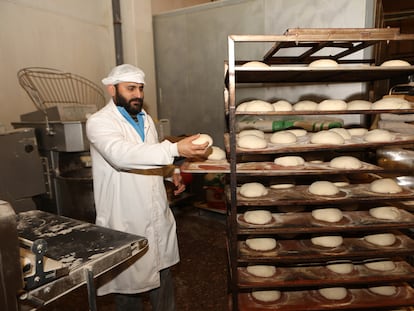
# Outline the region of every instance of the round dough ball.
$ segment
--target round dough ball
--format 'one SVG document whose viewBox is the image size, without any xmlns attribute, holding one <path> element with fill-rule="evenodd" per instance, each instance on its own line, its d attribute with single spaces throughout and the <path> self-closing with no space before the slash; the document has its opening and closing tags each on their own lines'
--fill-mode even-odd
<svg viewBox="0 0 414 311">
<path fill-rule="evenodd" d="M 330 196 L 335 195 L 339 193 L 339 191 L 338 187 L 333 184 L 332 182 L 328 181 L 315 181 L 309 186 L 308 191 L 313 194 L 323 196 Z"/>
<path fill-rule="evenodd" d="M 307 131 L 303 129 L 292 129 L 288 130 L 285 131 L 292 133 L 296 135 L 296 137 L 302 137 L 307 135 Z"/>
<path fill-rule="evenodd" d="M 375 287 L 369 287 L 369 291 L 370 291 L 373 293 L 383 296 L 391 296 L 396 294 L 397 292 L 397 287 L 395 286 L 377 286 Z"/>
<path fill-rule="evenodd" d="M 369 213 L 372 217 L 379 219 L 390 220 L 395 220 L 399 218 L 400 216 L 400 212 L 398 208 L 391 206 L 383 206 L 381 207 L 370 208 Z"/>
<path fill-rule="evenodd" d="M 294 184 L 286 183 L 282 184 L 274 184 L 270 186 L 270 188 L 278 190 L 284 189 L 288 189 L 294 187 Z"/>
<path fill-rule="evenodd" d="M 276 272 L 276 268 L 275 266 L 265 265 L 251 265 L 246 267 L 247 272 L 255 276 L 260 277 L 269 277 L 273 276 Z"/>
<path fill-rule="evenodd" d="M 369 131 L 365 128 L 350 128 L 349 130 L 348 128 L 348 133 L 352 136 L 363 136 Z"/>
<path fill-rule="evenodd" d="M 336 99 L 327 99 L 320 102 L 317 108 L 317 110 L 322 111 L 330 111 L 347 110 L 347 104 L 345 101 Z"/>
<path fill-rule="evenodd" d="M 239 137 L 237 141 L 237 145 L 242 148 L 251 149 L 263 149 L 267 147 L 267 143 L 266 140 L 255 135 L 244 135 L 246 136 Z"/>
<path fill-rule="evenodd" d="M 368 262 L 364 264 L 368 269 L 379 271 L 390 271 L 396 268 L 396 266 L 394 262 L 390 260 L 380 260 L 382 261 L 378 261 Z"/>
<path fill-rule="evenodd" d="M 326 265 L 327 269 L 338 274 L 348 274 L 352 272 L 353 272 L 354 268 L 353 264 L 350 262 L 331 262 Z"/>
<path fill-rule="evenodd" d="M 274 108 L 275 111 L 292 111 L 293 109 L 293 107 L 291 103 L 285 100 L 280 100 L 273 103 L 272 104 Z"/>
<path fill-rule="evenodd" d="M 339 66 L 337 62 L 335 60 L 329 59 L 320 59 L 312 62 L 308 65 L 309 67 L 320 68 L 338 67 Z"/>
<path fill-rule="evenodd" d="M 260 138 L 265 138 L 265 135 L 263 131 L 255 129 L 251 129 L 249 130 L 242 130 L 238 135 L 239 138 L 248 135 L 254 135 Z"/>
<path fill-rule="evenodd" d="M 316 102 L 308 100 L 302 100 L 304 101 L 299 101 L 293 105 L 293 110 L 296 111 L 313 111 L 317 110 L 317 108 L 318 104 Z"/>
<path fill-rule="evenodd" d="M 362 167 L 362 164 L 360 160 L 352 156 L 338 156 L 333 159 L 329 162 L 329 166 L 333 168 L 344 169 L 358 169 Z"/>
<path fill-rule="evenodd" d="M 364 238 L 365 241 L 374 245 L 381 246 L 389 246 L 393 245 L 396 241 L 396 238 L 394 234 L 390 233 L 379 233 L 381 234 L 376 234 L 366 235 Z"/>
<path fill-rule="evenodd" d="M 318 290 L 319 294 L 323 296 L 325 298 L 329 300 L 341 300 L 347 297 L 347 289 L 343 287 L 332 287 L 330 288 L 323 288 Z"/>
<path fill-rule="evenodd" d="M 276 240 L 272 238 L 250 238 L 246 239 L 246 245 L 251 249 L 258 251 L 267 251 L 275 249 L 277 244 Z"/>
<path fill-rule="evenodd" d="M 246 107 L 244 111 L 249 112 L 267 112 L 274 111 L 273 105 L 271 103 L 261 100 L 253 100 L 249 102 L 248 102 Z"/>
<path fill-rule="evenodd" d="M 321 209 L 317 209 L 313 210 L 311 214 L 314 219 L 318 220 L 332 223 L 336 222 L 339 222 L 343 217 L 342 211 L 340 209 L 336 208 L 323 208 Z"/>
<path fill-rule="evenodd" d="M 274 143 L 275 144 L 289 144 L 294 143 L 298 140 L 297 139 L 296 135 L 290 132 L 286 131 L 283 131 L 279 132 L 274 132 L 270 138 L 270 142 Z"/>
<path fill-rule="evenodd" d="M 269 65 L 263 62 L 257 61 L 251 61 L 247 62 L 243 64 L 242 63 L 242 67 L 246 67 L 250 68 L 257 67 L 264 68 L 268 68 L 269 66 Z"/>
<path fill-rule="evenodd" d="M 252 211 L 246 211 L 243 216 L 245 221 L 249 223 L 259 225 L 263 225 L 269 223 L 273 220 L 273 217 L 270 211 L 264 210 L 256 210 Z"/>
<path fill-rule="evenodd" d="M 262 290 L 258 290 L 256 291 L 252 291 L 252 295 L 256 300 L 264 302 L 273 302 L 279 300 L 281 296 L 281 292 L 276 290 L 265 290 L 267 291 Z"/>
<path fill-rule="evenodd" d="M 354 100 L 347 103 L 347 109 L 350 110 L 370 110 L 371 108 L 372 103 L 370 101 L 362 100 Z"/>
<path fill-rule="evenodd" d="M 327 130 L 324 130 L 313 134 L 311 138 L 311 143 L 314 144 L 330 144 L 335 145 L 340 144 L 344 144 L 345 140 L 344 139 L 340 134 Z"/>
<path fill-rule="evenodd" d="M 409 109 L 411 108 L 410 103 L 406 100 L 402 98 L 390 97 L 386 98 L 383 98 L 373 103 L 371 108 L 376 110 L 387 109 Z"/>
<path fill-rule="evenodd" d="M 364 139 L 367 142 L 388 142 L 393 140 L 393 136 L 388 130 L 380 129 L 376 129 L 369 131 L 365 134 Z"/>
<path fill-rule="evenodd" d="M 250 183 L 246 183 L 241 186 L 239 192 L 242 196 L 251 198 L 254 197 L 260 197 L 265 195 L 269 192 L 268 191 L 261 183 L 256 182 L 252 182 Z"/>
<path fill-rule="evenodd" d="M 198 138 L 192 141 L 192 143 L 198 145 L 202 145 L 207 142 L 208 142 L 208 147 L 212 146 L 213 142 L 213 140 L 211 136 L 207 134 L 200 134 Z"/>
<path fill-rule="evenodd" d="M 349 133 L 347 129 L 343 128 L 331 128 L 333 129 L 329 129 L 329 131 L 334 132 L 340 135 L 346 140 L 346 139 L 350 139 L 351 138 L 351 134 Z"/>
<path fill-rule="evenodd" d="M 226 159 L 226 156 L 225 151 L 220 148 L 216 146 L 212 146 L 211 148 L 211 152 L 208 156 L 207 159 L 210 160 L 216 160 L 214 161 L 222 160 Z"/>
<path fill-rule="evenodd" d="M 305 160 L 302 157 L 298 156 L 283 156 L 274 159 L 274 163 L 278 165 L 286 167 L 291 166 L 300 166 L 305 164 Z"/>
<path fill-rule="evenodd" d="M 240 103 L 236 108 L 236 111 L 241 112 L 246 111 L 246 107 L 248 106 L 248 102 L 242 102 L 244 103 Z"/>
<path fill-rule="evenodd" d="M 370 187 L 370 191 L 378 193 L 383 193 L 388 194 L 399 193 L 403 191 L 403 190 L 396 182 L 396 181 L 390 178 L 382 178 L 371 182 Z"/>
<path fill-rule="evenodd" d="M 313 244 L 319 246 L 332 248 L 340 246 L 343 242 L 343 238 L 341 236 L 335 235 L 330 235 L 326 236 L 320 236 L 311 238 L 312 245 Z"/>
<path fill-rule="evenodd" d="M 397 67 L 410 66 L 412 65 L 408 62 L 404 60 L 389 60 L 384 62 L 380 65 L 383 67 Z"/>
</svg>

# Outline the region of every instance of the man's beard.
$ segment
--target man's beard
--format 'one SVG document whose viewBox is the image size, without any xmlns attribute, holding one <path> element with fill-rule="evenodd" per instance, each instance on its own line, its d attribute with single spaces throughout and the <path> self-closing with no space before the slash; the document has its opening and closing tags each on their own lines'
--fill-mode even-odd
<svg viewBox="0 0 414 311">
<path fill-rule="evenodd" d="M 119 106 L 124 107 L 127 112 L 131 115 L 136 115 L 141 112 L 143 105 L 143 98 L 133 98 L 128 101 L 125 97 L 121 95 L 117 89 L 116 90 L 115 96 L 114 100 L 116 105 Z"/>
</svg>

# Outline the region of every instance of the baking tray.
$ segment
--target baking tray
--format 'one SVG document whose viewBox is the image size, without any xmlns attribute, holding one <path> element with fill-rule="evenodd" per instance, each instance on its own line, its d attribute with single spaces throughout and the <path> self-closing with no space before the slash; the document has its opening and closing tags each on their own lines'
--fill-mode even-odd
<svg viewBox="0 0 414 311">
<path fill-rule="evenodd" d="M 394 309 L 401 306 L 402 307 L 414 305 L 414 291 L 412 287 L 407 284 L 399 284 L 395 295 L 391 296 L 383 296 L 374 294 L 367 289 L 361 288 L 354 288 L 348 289 L 349 295 L 342 300 L 336 301 L 327 300 L 320 295 L 316 290 L 296 291 L 286 291 L 282 292 L 282 296 L 277 302 L 271 303 L 261 303 L 255 300 L 250 293 L 239 293 L 238 297 L 239 311 L 255 311 L 272 310 L 285 311 L 318 310 L 360 310 L 364 309 L 379 310 L 389 307 Z"/>
<path fill-rule="evenodd" d="M 363 236 L 359 237 L 343 237 L 343 242 L 340 246 L 331 248 L 313 245 L 310 239 L 277 239 L 277 245 L 275 249 L 267 251 L 256 251 L 249 248 L 244 241 L 238 241 L 238 247 L 240 255 L 239 262 L 255 262 L 294 263 L 315 262 L 344 259 L 359 258 L 371 258 L 399 256 L 409 255 L 413 253 L 414 249 L 414 241 L 407 236 L 399 232 L 395 232 L 396 242 L 390 246 L 377 246 L 364 241 Z"/>
</svg>

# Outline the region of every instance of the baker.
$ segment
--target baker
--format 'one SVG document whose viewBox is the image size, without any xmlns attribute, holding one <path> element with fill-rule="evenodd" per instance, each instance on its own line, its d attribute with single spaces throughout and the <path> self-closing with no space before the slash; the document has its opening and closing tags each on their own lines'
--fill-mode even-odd
<svg viewBox="0 0 414 311">
<path fill-rule="evenodd" d="M 175 310 L 174 286 L 169 267 L 179 262 L 179 255 L 175 219 L 169 207 L 163 180 L 165 169 L 173 163 L 175 156 L 189 157 L 204 156 L 209 143 L 199 144 L 191 143 L 200 136 L 194 134 L 175 143 L 166 140 L 159 143 L 156 128 L 152 119 L 143 108 L 145 77 L 143 70 L 128 64 L 123 64 L 112 69 L 108 76 L 102 80 L 111 98 L 107 105 L 89 117 L 86 124 L 86 130 L 90 145 L 92 164 L 94 195 L 96 210 L 96 224 L 102 226 L 142 236 L 148 239 L 149 247 L 147 252 L 124 270 L 98 288 L 98 295 L 115 294 L 116 311 L 142 310 L 142 293 L 148 292 L 153 310 Z M 185 191 L 180 174 L 176 173 L 171 177 L 176 187 L 175 195 Z"/>
</svg>

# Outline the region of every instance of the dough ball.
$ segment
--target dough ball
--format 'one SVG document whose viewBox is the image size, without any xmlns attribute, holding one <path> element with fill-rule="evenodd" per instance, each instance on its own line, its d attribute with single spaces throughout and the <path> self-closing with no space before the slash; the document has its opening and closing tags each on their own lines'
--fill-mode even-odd
<svg viewBox="0 0 414 311">
<path fill-rule="evenodd" d="M 237 135 L 240 137 L 242 137 L 248 135 L 254 135 L 260 138 L 265 138 L 265 135 L 263 131 L 255 129 L 252 129 L 248 130 L 243 130 Z"/>
<path fill-rule="evenodd" d="M 313 111 L 317 110 L 317 108 L 318 104 L 316 102 L 307 100 L 302 100 L 304 101 L 299 101 L 293 105 L 293 110 L 296 111 Z"/>
<path fill-rule="evenodd" d="M 329 166 L 333 168 L 344 169 L 358 169 L 362 167 L 362 164 L 360 160 L 352 156 L 338 156 L 333 159 L 329 162 Z"/>
<path fill-rule="evenodd" d="M 397 287 L 395 286 L 376 286 L 374 287 L 369 287 L 369 291 L 370 291 L 373 293 L 383 296 L 391 296 L 396 294 L 397 292 Z"/>
<path fill-rule="evenodd" d="M 340 135 L 346 140 L 346 139 L 350 139 L 351 138 L 351 134 L 349 133 L 347 129 L 343 128 L 331 128 L 333 129 L 329 129 L 329 131 L 334 132 Z"/>
<path fill-rule="evenodd" d="M 211 152 L 208 156 L 207 159 L 210 160 L 214 160 L 219 161 L 217 160 L 222 160 L 226 159 L 226 155 L 225 151 L 220 148 L 216 146 L 212 146 L 211 148 Z"/>
<path fill-rule="evenodd" d="M 339 66 L 337 62 L 335 60 L 329 59 L 320 59 L 312 62 L 308 65 L 309 67 L 318 68 L 325 68 L 334 67 L 334 68 Z"/>
<path fill-rule="evenodd" d="M 250 182 L 252 183 L 246 183 L 241 186 L 239 192 L 242 196 L 251 198 L 254 197 L 260 197 L 265 195 L 269 192 L 268 191 L 261 183 L 254 182 Z"/>
<path fill-rule="evenodd" d="M 266 63 L 258 61 L 250 61 L 245 63 L 241 66 L 244 67 L 252 68 L 254 67 L 267 68 L 270 66 L 266 64 Z"/>
<path fill-rule="evenodd" d="M 372 103 L 370 101 L 362 100 L 354 100 L 349 102 L 348 101 L 347 108 L 349 110 L 370 110 L 371 108 Z"/>
<path fill-rule="evenodd" d="M 298 156 L 283 156 L 275 159 L 274 162 L 275 164 L 286 167 L 291 166 L 300 166 L 305 164 L 305 160 L 302 157 Z"/>
<path fill-rule="evenodd" d="M 246 136 L 239 137 L 237 141 L 237 145 L 242 148 L 251 149 L 263 149 L 267 147 L 267 143 L 266 140 L 255 135 L 244 135 Z"/>
<path fill-rule="evenodd" d="M 329 300 L 341 300 L 347 297 L 347 289 L 343 287 L 333 287 L 329 288 L 323 288 L 318 290 L 319 294 L 325 298 Z"/>
<path fill-rule="evenodd" d="M 354 267 L 352 263 L 348 262 L 331 262 L 333 263 L 328 263 L 326 266 L 326 268 L 333 272 L 340 274 L 347 274 L 351 273 L 354 269 Z"/>
<path fill-rule="evenodd" d="M 347 110 L 347 104 L 345 101 L 336 99 L 327 99 L 320 102 L 317 108 L 317 110 L 322 111 L 330 111 Z"/>
<path fill-rule="evenodd" d="M 313 194 L 323 196 L 330 196 L 335 195 L 339 193 L 339 189 L 332 182 L 328 181 L 318 181 L 314 182 L 309 186 L 308 191 Z"/>
<path fill-rule="evenodd" d="M 397 67 L 410 66 L 412 65 L 408 62 L 403 60 L 389 60 L 384 62 L 380 65 L 383 67 Z"/>
<path fill-rule="evenodd" d="M 386 98 L 383 98 L 377 101 L 372 104 L 372 109 L 378 110 L 385 109 L 409 109 L 411 108 L 410 103 L 406 100 L 402 98 L 390 97 Z"/>
<path fill-rule="evenodd" d="M 294 184 L 286 183 L 282 184 L 274 184 L 270 186 L 270 188 L 278 190 L 284 189 L 288 189 L 294 187 Z"/>
<path fill-rule="evenodd" d="M 266 224 L 272 221 L 273 217 L 270 211 L 264 210 L 255 210 L 253 211 L 246 211 L 243 216 L 245 221 L 252 224 L 261 225 Z"/>
<path fill-rule="evenodd" d="M 373 217 L 379 219 L 391 220 L 395 220 L 399 218 L 400 214 L 400 212 L 398 208 L 391 206 L 384 206 L 380 207 L 371 208 L 368 213 Z"/>
<path fill-rule="evenodd" d="M 313 244 L 319 246 L 332 248 L 340 246 L 343 242 L 343 238 L 341 236 L 333 235 L 330 235 L 326 236 L 320 236 L 311 238 L 312 245 Z"/>
<path fill-rule="evenodd" d="M 366 235 L 364 238 L 365 241 L 374 245 L 381 246 L 389 246 L 393 245 L 396 241 L 396 238 L 394 234 L 390 233 L 379 233 L 381 234 L 376 234 Z"/>
<path fill-rule="evenodd" d="M 276 268 L 275 266 L 265 265 L 251 265 L 246 267 L 247 272 L 255 276 L 260 277 L 269 277 L 273 276 L 276 272 Z"/>
<path fill-rule="evenodd" d="M 270 136 L 270 141 L 275 144 L 289 144 L 294 143 L 298 140 L 297 139 L 296 135 L 290 132 L 286 131 L 280 131 L 282 132 L 277 132 L 273 133 L 271 137 Z"/>
<path fill-rule="evenodd" d="M 380 260 L 382 261 L 378 261 L 368 262 L 364 264 L 368 269 L 379 271 L 390 271 L 396 268 L 396 266 L 394 262 L 390 260 Z"/>
<path fill-rule="evenodd" d="M 250 239 L 246 239 L 246 245 L 251 249 L 258 251 L 267 251 L 275 249 L 277 244 L 276 240 L 272 238 L 248 238 Z"/>
<path fill-rule="evenodd" d="M 278 101 L 277 101 L 272 104 L 275 111 L 292 111 L 293 109 L 293 107 L 291 103 L 285 100 L 280 100 Z"/>
<path fill-rule="evenodd" d="M 370 185 L 370 189 L 372 192 L 389 194 L 398 193 L 402 192 L 403 189 L 396 183 L 396 181 L 390 178 L 383 178 L 373 181 Z"/>
<path fill-rule="evenodd" d="M 311 138 L 311 143 L 314 144 L 334 144 L 332 145 L 340 144 L 344 144 L 345 141 L 344 138 L 339 134 L 328 130 L 324 130 L 313 134 Z"/>
<path fill-rule="evenodd" d="M 368 131 L 364 136 L 364 140 L 367 142 L 388 142 L 393 140 L 393 136 L 388 130 L 380 129 L 373 129 L 375 130 Z"/>
<path fill-rule="evenodd" d="M 248 102 L 242 102 L 244 103 L 240 103 L 236 108 L 236 111 L 241 112 L 246 111 L 246 107 L 248 106 Z"/>
<path fill-rule="evenodd" d="M 285 131 L 292 133 L 296 135 L 296 137 L 302 137 L 307 135 L 307 131 L 303 129 L 292 129 L 288 130 Z"/>
<path fill-rule="evenodd" d="M 365 128 L 350 128 L 349 130 L 348 128 L 348 133 L 352 136 L 363 136 L 369 131 Z"/>
<path fill-rule="evenodd" d="M 338 222 L 343 218 L 343 215 L 341 210 L 337 208 L 320 208 L 322 209 L 317 209 L 313 210 L 311 214 L 314 219 L 331 223 Z"/>
<path fill-rule="evenodd" d="M 279 300 L 281 296 L 281 292 L 276 290 L 259 290 L 255 291 L 252 291 L 252 295 L 256 300 L 264 302 L 273 302 Z"/>
<path fill-rule="evenodd" d="M 192 141 L 192 143 L 198 145 L 202 145 L 207 142 L 208 142 L 208 147 L 212 146 L 213 142 L 213 141 L 212 137 L 207 134 L 200 134 L 200 136 L 196 139 Z"/>
<path fill-rule="evenodd" d="M 253 100 L 249 102 L 248 102 L 246 107 L 244 111 L 249 112 L 267 112 L 274 111 L 273 105 L 271 103 L 261 100 Z"/>
<path fill-rule="evenodd" d="M 343 181 L 336 181 L 338 182 L 333 182 L 334 185 L 340 188 L 340 187 L 344 187 L 349 186 L 349 182 Z"/>
</svg>

